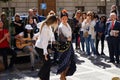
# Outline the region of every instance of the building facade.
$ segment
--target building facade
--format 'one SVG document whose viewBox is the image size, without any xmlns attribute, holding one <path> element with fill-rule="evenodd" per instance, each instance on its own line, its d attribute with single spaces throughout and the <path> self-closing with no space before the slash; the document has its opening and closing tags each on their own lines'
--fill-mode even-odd
<svg viewBox="0 0 120 80">
<path fill-rule="evenodd" d="M 59 14 L 61 9 L 65 8 L 65 9 L 69 10 L 68 11 L 71 18 L 73 14 L 77 9 L 79 9 L 85 12 L 90 10 L 96 12 L 94 13 L 98 13 L 100 15 L 109 15 L 110 9 L 111 9 L 111 5 L 116 4 L 116 0 L 14 0 L 10 1 L 6 3 L 0 1 L 0 13 L 4 11 L 4 12 L 9 13 L 11 13 L 12 17 L 16 12 L 21 14 L 22 15 L 27 15 L 28 9 L 30 8 L 34 8 L 34 7 L 38 8 L 38 11 L 39 15 L 45 15 L 45 17 L 50 10 L 54 10 L 55 12 Z"/>
</svg>

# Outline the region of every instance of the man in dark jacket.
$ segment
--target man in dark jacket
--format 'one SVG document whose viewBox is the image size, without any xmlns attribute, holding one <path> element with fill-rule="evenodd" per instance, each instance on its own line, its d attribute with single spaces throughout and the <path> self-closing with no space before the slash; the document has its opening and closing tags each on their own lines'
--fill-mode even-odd
<svg viewBox="0 0 120 80">
<path fill-rule="evenodd" d="M 97 21 L 95 26 L 96 36 L 96 50 L 98 55 L 99 55 L 98 48 L 99 41 L 101 40 L 101 55 L 105 55 L 103 51 L 104 51 L 104 43 L 105 35 L 106 21 L 106 17 L 105 16 L 101 16 L 100 18 L 101 19 Z"/>
<path fill-rule="evenodd" d="M 106 27 L 107 25 L 106 32 L 106 38 L 108 43 L 109 53 L 110 58 L 110 62 L 115 63 L 116 60 L 117 64 L 119 64 L 119 46 L 120 32 L 120 23 L 118 20 L 117 22 L 117 17 L 115 13 L 110 13 L 110 21 L 107 22 Z"/>
</svg>

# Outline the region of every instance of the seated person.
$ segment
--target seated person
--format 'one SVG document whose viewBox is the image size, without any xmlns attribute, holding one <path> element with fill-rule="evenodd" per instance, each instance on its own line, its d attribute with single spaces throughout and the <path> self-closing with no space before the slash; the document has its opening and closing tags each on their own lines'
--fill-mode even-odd
<svg viewBox="0 0 120 80">
<path fill-rule="evenodd" d="M 34 34 L 33 33 L 33 27 L 32 29 L 31 25 L 27 24 L 25 27 L 25 28 L 24 32 L 22 32 L 15 36 L 16 42 L 16 47 L 20 49 L 23 49 L 23 51 L 30 54 L 31 64 L 31 70 L 34 70 L 35 54 L 36 55 L 38 59 L 39 57 L 39 56 L 35 50 L 34 47 L 34 43 L 35 41 L 33 39 Z"/>
</svg>

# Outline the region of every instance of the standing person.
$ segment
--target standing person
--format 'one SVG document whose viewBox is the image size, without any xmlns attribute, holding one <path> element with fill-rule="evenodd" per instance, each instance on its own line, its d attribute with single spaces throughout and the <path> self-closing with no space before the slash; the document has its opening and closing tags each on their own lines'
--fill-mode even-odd
<svg viewBox="0 0 120 80">
<path fill-rule="evenodd" d="M 86 12 L 82 12 L 82 22 L 86 19 L 87 15 Z"/>
<path fill-rule="evenodd" d="M 80 35 L 80 38 L 82 50 L 83 55 L 85 52 L 85 47 L 84 49 L 85 43 L 85 38 L 83 36 L 83 32 L 84 30 L 81 24 Z M 82 19 L 81 23 L 86 19 L 86 12 L 83 12 L 82 15 Z"/>
<path fill-rule="evenodd" d="M 31 25 L 31 26 L 33 29 L 33 33 L 35 34 L 39 32 L 39 29 L 37 28 L 37 24 L 35 24 L 33 18 L 32 17 L 28 17 L 28 21 L 27 24 Z"/>
<path fill-rule="evenodd" d="M 3 24 L 4 25 L 2 21 L 0 19 L 0 55 L 4 56 L 3 57 L 3 62 L 5 69 L 5 70 L 10 69 L 12 69 L 15 62 L 16 57 L 16 53 L 11 49 L 9 44 L 10 40 L 10 35 L 8 30 L 3 28 Z M 8 64 L 7 60 L 8 62 L 7 57 L 9 55 L 11 55 L 12 56 L 10 62 L 9 67 Z"/>
<path fill-rule="evenodd" d="M 119 63 L 119 46 L 120 40 L 119 42 L 120 34 L 120 22 L 118 21 L 117 20 L 117 15 L 114 13 L 110 13 L 110 17 L 111 21 L 108 21 L 106 27 L 107 27 L 106 30 L 106 37 L 108 45 L 109 51 L 110 61 L 109 62 L 115 63 L 115 60 L 118 65 Z"/>
<path fill-rule="evenodd" d="M 2 12 L 1 17 L 1 19 L 4 25 L 3 24 L 3 28 L 5 28 L 9 30 L 9 22 L 7 18 L 7 16 L 5 12 Z"/>
<path fill-rule="evenodd" d="M 101 40 L 101 55 L 105 55 L 103 51 L 104 51 L 104 43 L 105 35 L 106 21 L 106 17 L 105 16 L 101 16 L 100 18 L 101 19 L 97 21 L 95 26 L 96 36 L 96 47 L 97 55 L 99 55 L 98 48 L 99 41 Z"/>
<path fill-rule="evenodd" d="M 16 42 L 16 47 L 19 49 L 21 49 L 25 52 L 29 54 L 30 54 L 31 66 L 31 67 L 32 72 L 35 68 L 35 54 L 38 58 L 39 60 L 39 56 L 34 48 L 34 42 L 33 37 L 34 35 L 32 26 L 29 24 L 28 23 L 25 27 L 25 30 L 17 35 L 15 36 Z"/>
<path fill-rule="evenodd" d="M 33 20 L 35 25 L 37 25 L 37 24 L 39 21 L 38 17 L 35 15 L 34 14 L 33 9 L 29 9 L 28 13 L 28 17 L 26 18 L 24 22 L 25 22 L 25 26 L 27 23 L 30 16 Z"/>
<path fill-rule="evenodd" d="M 94 19 L 94 15 L 92 11 L 88 11 L 87 14 L 87 16 L 85 20 L 83 21 L 82 26 L 84 30 L 83 31 L 83 35 L 85 39 L 86 47 L 86 51 L 89 57 L 90 57 L 91 54 L 90 49 L 90 44 L 91 46 L 92 52 L 94 53 L 95 57 L 96 57 L 95 53 L 96 54 L 95 44 L 94 46 L 95 35 L 95 31 L 94 27 L 96 23 Z"/>
<path fill-rule="evenodd" d="M 13 21 L 12 22 L 13 29 L 10 29 L 14 32 L 11 34 L 17 35 L 21 32 L 25 31 L 24 30 L 24 24 L 22 20 L 20 20 L 20 16 L 19 13 L 16 13 L 14 17 L 15 20 Z M 16 47 L 15 43 L 15 39 L 12 38 L 11 41 L 12 39 L 11 45 L 12 43 L 14 47 Z"/>
<path fill-rule="evenodd" d="M 38 18 L 40 17 L 38 13 L 38 9 L 37 8 L 33 8 L 33 13 L 34 15 L 37 19 L 37 23 L 41 22 L 42 21 Z"/>
<path fill-rule="evenodd" d="M 73 32 L 75 35 L 76 42 L 75 40 L 76 46 L 76 50 L 80 50 L 80 34 L 81 22 L 81 17 L 82 19 L 81 15 L 82 17 L 82 12 L 79 10 L 77 10 L 75 14 L 75 18 L 74 16 L 73 21 L 75 26 L 74 27 L 74 31 Z"/>
<path fill-rule="evenodd" d="M 58 33 L 59 37 L 58 38 L 60 39 L 57 39 L 61 41 L 59 42 L 66 43 L 70 43 L 69 47 L 66 51 L 62 52 L 59 52 L 58 50 L 58 54 L 60 54 L 59 58 L 59 62 L 58 60 L 59 64 L 57 65 L 59 65 L 57 70 L 57 74 L 60 74 L 60 80 L 66 80 L 66 76 L 70 76 L 73 75 L 76 70 L 76 68 L 74 56 L 74 52 L 72 44 L 72 31 L 70 26 L 67 21 L 68 19 L 68 14 L 67 13 L 63 13 L 62 15 L 61 13 L 61 22 L 58 28 L 58 31 L 59 35 Z M 60 37 L 61 34 L 62 37 Z M 62 38 L 63 37 L 65 38 Z"/>
<path fill-rule="evenodd" d="M 111 8 L 110 14 L 111 13 L 115 13 L 117 17 L 118 21 L 119 19 L 119 14 L 118 9 L 116 5 L 112 5 Z"/>
<path fill-rule="evenodd" d="M 42 60 L 43 64 L 41 67 L 39 72 L 38 75 L 40 79 L 41 80 L 50 80 L 49 76 L 50 78 L 50 71 L 51 63 L 49 55 L 47 49 L 49 40 L 50 42 L 55 41 L 54 35 L 52 31 L 52 27 L 55 28 L 53 27 L 57 26 L 58 22 L 58 20 L 56 16 L 52 15 L 48 16 L 50 17 L 47 17 L 45 21 L 41 22 L 38 26 L 40 29 L 40 33 L 39 31 L 37 42 L 36 40 L 35 48 L 39 55 L 40 55 L 40 59 Z"/>
<path fill-rule="evenodd" d="M 15 35 L 19 34 L 19 33 L 24 31 L 24 24 L 22 20 L 20 20 L 20 16 L 19 13 L 16 13 L 15 16 L 15 21 L 13 21 L 13 25 L 15 29 Z"/>
</svg>

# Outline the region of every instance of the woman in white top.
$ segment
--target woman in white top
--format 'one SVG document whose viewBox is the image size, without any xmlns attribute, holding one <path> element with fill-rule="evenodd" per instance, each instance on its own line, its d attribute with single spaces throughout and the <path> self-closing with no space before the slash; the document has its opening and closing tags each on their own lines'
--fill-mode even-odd
<svg viewBox="0 0 120 80">
<path fill-rule="evenodd" d="M 89 11 L 87 12 L 87 16 L 85 20 L 84 20 L 82 24 L 83 32 L 83 36 L 85 37 L 86 47 L 86 51 L 89 56 L 91 55 L 90 50 L 90 46 L 91 44 L 92 51 L 95 55 L 96 54 L 96 50 L 94 45 L 94 41 L 96 33 L 95 32 L 94 27 L 96 23 L 94 19 L 94 15 L 93 12 Z"/>
<path fill-rule="evenodd" d="M 46 17 L 48 18 L 44 21 L 40 23 L 39 24 L 38 26 L 40 30 L 39 29 L 40 33 L 39 31 L 38 36 L 35 46 L 35 48 L 36 50 L 40 56 L 41 60 L 43 61 L 43 65 L 42 65 L 38 74 L 38 75 L 40 79 L 41 80 L 49 80 L 50 72 L 50 64 L 51 66 L 50 62 L 51 63 L 48 53 L 47 48 L 48 46 L 48 42 L 51 41 L 55 41 L 51 26 L 54 28 L 56 25 L 57 27 L 58 21 L 56 20 L 58 20 L 56 16 L 52 15 L 48 17 Z"/>
<path fill-rule="evenodd" d="M 82 14 L 81 27 L 80 32 L 80 36 L 81 46 L 82 50 L 81 48 L 83 55 L 85 52 L 85 47 L 84 49 L 85 43 L 85 38 L 83 36 L 83 30 L 84 30 L 82 26 L 83 21 L 85 20 L 87 15 L 86 12 L 83 12 Z"/>
<path fill-rule="evenodd" d="M 62 75 L 60 76 L 60 80 L 66 80 L 66 76 L 70 76 L 73 75 L 76 70 L 76 68 L 74 56 L 74 52 L 73 47 L 71 43 L 72 39 L 72 31 L 70 26 L 67 22 L 68 18 L 68 14 L 66 13 L 62 13 L 61 16 L 61 22 L 58 28 L 58 37 L 57 41 L 58 39 L 61 43 L 65 43 L 61 46 L 66 46 L 64 44 L 70 43 L 69 48 L 64 49 L 66 50 L 62 49 L 64 50 L 59 49 L 57 53 L 59 54 L 59 62 L 58 60 L 59 64 L 57 71 L 57 75 L 58 74 Z M 60 37 L 61 36 L 63 37 Z"/>
</svg>

